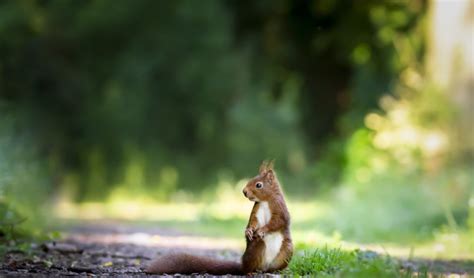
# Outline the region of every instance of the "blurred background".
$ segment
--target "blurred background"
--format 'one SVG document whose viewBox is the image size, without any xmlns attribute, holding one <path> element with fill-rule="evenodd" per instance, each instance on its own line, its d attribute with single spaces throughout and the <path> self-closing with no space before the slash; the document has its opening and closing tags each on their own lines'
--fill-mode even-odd
<svg viewBox="0 0 474 278">
<path fill-rule="evenodd" d="M 234 0 L 120 1 L 114 0 L 86 1 L 19 0 L 0 2 L 0 229 L 4 235 L 14 227 L 32 234 L 39 233 L 56 222 L 111 218 L 198 231 L 208 235 L 241 238 L 251 205 L 240 193 L 247 179 L 255 175 L 262 159 L 275 159 L 276 169 L 288 198 L 297 247 L 330 244 L 380 244 L 397 254 L 409 255 L 474 258 L 474 140 L 473 109 L 474 71 L 473 44 L 474 4 L 467 0 L 399 0 L 395 1 L 289 0 L 240 1 Z"/>
</svg>

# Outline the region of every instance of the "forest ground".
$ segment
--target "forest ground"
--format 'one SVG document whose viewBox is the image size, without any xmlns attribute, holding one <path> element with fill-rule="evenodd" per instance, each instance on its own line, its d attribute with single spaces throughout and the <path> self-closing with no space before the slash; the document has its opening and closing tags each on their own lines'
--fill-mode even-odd
<svg viewBox="0 0 474 278">
<path fill-rule="evenodd" d="M 89 221 L 65 225 L 60 228 L 63 235 L 62 239 L 33 245 L 31 249 L 22 251 L 12 251 L 6 254 L 0 265 L 0 276 L 71 276 L 75 275 L 88 276 L 107 276 L 136 277 L 149 276 L 143 272 L 145 267 L 153 257 L 172 251 L 183 251 L 191 253 L 238 261 L 241 253 L 242 245 L 234 239 L 204 237 L 200 235 L 171 228 L 146 226 L 129 222 L 117 221 L 105 221 Z M 408 270 L 416 274 L 421 268 L 431 274 L 440 275 L 459 274 L 463 276 L 474 275 L 474 262 L 458 260 L 436 260 L 411 258 L 413 259 L 396 259 L 400 264 L 401 270 Z M 296 256 L 303 255 L 297 251 Z"/>
</svg>

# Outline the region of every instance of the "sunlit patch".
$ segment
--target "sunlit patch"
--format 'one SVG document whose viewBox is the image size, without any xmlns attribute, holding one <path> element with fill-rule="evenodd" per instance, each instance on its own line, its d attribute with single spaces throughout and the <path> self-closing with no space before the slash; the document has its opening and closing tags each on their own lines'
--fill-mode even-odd
<svg viewBox="0 0 474 278">
<path fill-rule="evenodd" d="M 431 132 L 425 136 L 423 144 L 423 148 L 426 154 L 431 155 L 437 154 L 445 149 L 447 145 L 447 139 L 445 135 L 439 132 Z"/>
<path fill-rule="evenodd" d="M 55 213 L 59 218 L 66 219 L 76 219 L 89 220 L 110 218 L 126 220 L 148 220 L 165 221 L 169 220 L 182 221 L 190 221 L 198 219 L 201 213 L 204 209 L 205 204 L 179 203 L 158 204 L 147 202 L 128 201 L 103 203 L 95 203 L 89 202 L 80 204 L 76 204 L 66 200 L 60 200 L 56 206 Z"/>
<path fill-rule="evenodd" d="M 222 199 L 218 198 L 215 202 L 210 203 L 202 202 L 186 202 L 160 203 L 145 201 L 139 202 L 135 201 L 121 202 L 95 203 L 90 202 L 77 204 L 65 198 L 59 198 L 55 206 L 54 213 L 59 219 L 86 220 L 115 219 L 127 220 L 156 221 L 196 221 L 203 217 L 221 220 L 238 219 L 247 220 L 253 205 L 254 204 L 247 199 L 236 189 L 234 195 Z M 290 200 L 288 206 L 293 216 L 293 221 L 304 221 L 324 215 L 328 209 L 328 205 L 320 202 L 294 202 Z"/>
<path fill-rule="evenodd" d="M 71 233 L 67 235 L 67 239 L 76 240 L 85 243 L 108 244 L 132 244 L 151 247 L 180 248 L 209 250 L 213 249 L 232 250 L 239 251 L 243 249 L 244 245 L 243 240 L 215 238 L 196 236 L 181 236 L 161 235 L 142 233 L 102 233 Z"/>
<path fill-rule="evenodd" d="M 367 127 L 375 130 L 379 129 L 383 126 L 384 120 L 385 119 L 378 114 L 374 113 L 370 113 L 365 117 L 364 122 Z"/>
</svg>

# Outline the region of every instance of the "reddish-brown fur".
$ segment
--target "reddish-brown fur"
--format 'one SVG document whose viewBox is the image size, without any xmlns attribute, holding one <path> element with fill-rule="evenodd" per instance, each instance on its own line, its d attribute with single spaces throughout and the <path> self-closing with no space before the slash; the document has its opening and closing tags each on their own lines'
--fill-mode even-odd
<svg viewBox="0 0 474 278">
<path fill-rule="evenodd" d="M 249 181 L 243 191 L 245 196 L 251 201 L 255 201 L 245 233 L 247 246 L 242 258 L 242 263 L 226 261 L 222 261 L 209 258 L 184 254 L 171 254 L 162 256 L 153 261 L 146 271 L 148 273 L 162 274 L 165 273 L 169 274 L 178 273 L 182 274 L 203 273 L 207 273 L 216 275 L 229 274 L 244 274 L 258 272 L 271 272 L 283 269 L 287 266 L 292 256 L 293 249 L 290 232 L 290 216 L 284 200 L 284 196 L 273 168 L 273 163 L 263 162 L 258 175 Z M 265 265 L 265 257 L 266 245 L 264 240 L 267 233 L 279 233 L 283 236 L 283 240 L 280 249 L 270 265 Z M 271 217 L 268 223 L 262 227 L 258 227 L 259 225 L 257 215 L 261 202 L 267 202 L 271 213 Z M 257 183 L 261 183 L 261 187 L 257 188 Z"/>
<path fill-rule="evenodd" d="M 234 274 L 242 274 L 241 268 L 241 264 L 237 262 L 215 260 L 210 258 L 181 253 L 171 254 L 164 255 L 156 259 L 146 270 L 147 273 L 165 274 L 164 273 L 170 274 L 177 273 L 183 274 L 206 273 L 215 275 Z"/>
</svg>

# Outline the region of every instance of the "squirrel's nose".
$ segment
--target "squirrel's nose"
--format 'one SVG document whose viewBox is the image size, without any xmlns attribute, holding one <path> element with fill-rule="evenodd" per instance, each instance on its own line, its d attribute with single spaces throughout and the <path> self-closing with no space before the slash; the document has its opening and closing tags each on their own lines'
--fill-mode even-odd
<svg viewBox="0 0 474 278">
<path fill-rule="evenodd" d="M 245 189 L 243 189 L 243 193 L 246 198 L 247 196 L 247 190 Z"/>
</svg>

